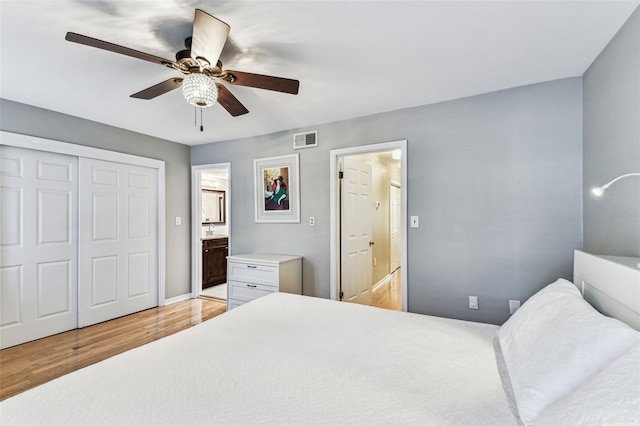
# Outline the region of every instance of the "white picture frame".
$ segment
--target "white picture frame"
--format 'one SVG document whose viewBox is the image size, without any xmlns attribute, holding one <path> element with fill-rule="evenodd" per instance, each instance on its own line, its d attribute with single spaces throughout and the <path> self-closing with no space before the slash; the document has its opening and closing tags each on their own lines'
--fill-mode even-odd
<svg viewBox="0 0 640 426">
<path fill-rule="evenodd" d="M 280 156 L 254 159 L 255 223 L 300 223 L 300 197 L 299 174 L 299 153 Z"/>
</svg>

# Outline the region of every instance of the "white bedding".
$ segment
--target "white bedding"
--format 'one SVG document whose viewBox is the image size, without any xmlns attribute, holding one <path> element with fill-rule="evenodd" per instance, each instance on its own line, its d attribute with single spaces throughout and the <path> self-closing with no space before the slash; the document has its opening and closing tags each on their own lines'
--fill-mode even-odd
<svg viewBox="0 0 640 426">
<path fill-rule="evenodd" d="M 0 403 L 0 422 L 4 425 L 23 424 L 72 425 L 155 424 L 432 424 L 507 425 L 520 423 L 510 408 L 498 374 L 492 340 L 497 326 L 396 312 L 308 297 L 277 293 L 254 301 L 197 326 L 106 360 L 25 392 Z"/>
<path fill-rule="evenodd" d="M 550 426 L 566 424 L 587 425 L 640 425 L 640 344 L 636 344 L 603 370 L 586 381 L 575 391 L 556 402 L 546 410 L 536 420 L 536 424 L 540 426 Z M 610 391 L 615 388 L 617 392 Z"/>
<path fill-rule="evenodd" d="M 551 404 L 570 394 L 586 380 L 605 369 L 633 345 L 640 344 L 640 333 L 618 320 L 601 315 L 584 300 L 573 283 L 560 279 L 536 293 L 502 325 L 498 333 L 501 351 L 506 366 L 520 418 L 525 425 L 535 424 L 539 415 Z M 618 421 L 617 407 L 613 404 L 608 408 L 601 406 L 601 417 L 611 419 L 615 425 L 626 424 Z M 623 391 L 612 383 L 600 390 L 614 399 L 620 398 Z M 630 391 L 636 399 L 639 391 L 630 387 Z M 583 409 L 592 409 L 593 405 L 584 404 Z M 606 384 L 607 377 L 601 381 Z M 585 424 L 577 422 L 569 424 Z"/>
</svg>

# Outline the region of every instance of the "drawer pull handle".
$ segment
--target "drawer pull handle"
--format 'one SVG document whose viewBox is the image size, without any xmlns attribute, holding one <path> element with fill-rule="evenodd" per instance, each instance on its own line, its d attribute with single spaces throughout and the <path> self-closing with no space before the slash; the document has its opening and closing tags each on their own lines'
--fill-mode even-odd
<svg viewBox="0 0 640 426">
<path fill-rule="evenodd" d="M 257 286 L 258 285 L 247 284 L 247 287 L 256 288 Z"/>
<path fill-rule="evenodd" d="M 251 265 L 247 265 L 248 268 L 255 269 L 257 268 L 257 266 Z"/>
</svg>

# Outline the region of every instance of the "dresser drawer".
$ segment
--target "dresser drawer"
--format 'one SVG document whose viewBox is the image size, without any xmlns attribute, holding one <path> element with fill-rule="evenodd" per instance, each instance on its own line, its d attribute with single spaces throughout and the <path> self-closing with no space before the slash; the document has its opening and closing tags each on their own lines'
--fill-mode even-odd
<svg viewBox="0 0 640 426">
<path fill-rule="evenodd" d="M 229 281 L 228 284 L 228 298 L 233 299 L 248 301 L 276 292 L 277 292 L 277 288 L 272 286 L 267 286 L 259 284 L 249 283 L 245 282 Z"/>
<path fill-rule="evenodd" d="M 227 303 L 228 305 L 228 309 L 230 310 L 245 304 L 249 302 L 243 300 L 229 299 L 228 299 Z"/>
<path fill-rule="evenodd" d="M 230 281 L 237 281 L 276 287 L 278 286 L 278 268 L 276 267 L 228 261 L 228 274 L 227 279 Z"/>
</svg>

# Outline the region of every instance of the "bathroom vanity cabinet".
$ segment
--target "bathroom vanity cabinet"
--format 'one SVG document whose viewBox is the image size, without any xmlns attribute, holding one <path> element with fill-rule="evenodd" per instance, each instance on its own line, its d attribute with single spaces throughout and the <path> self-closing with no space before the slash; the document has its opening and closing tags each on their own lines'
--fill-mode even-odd
<svg viewBox="0 0 640 426">
<path fill-rule="evenodd" d="M 210 287 L 217 284 L 221 284 L 226 282 L 226 275 L 227 271 L 226 258 L 228 254 L 228 238 L 222 238 L 202 239 L 202 288 Z"/>
</svg>

